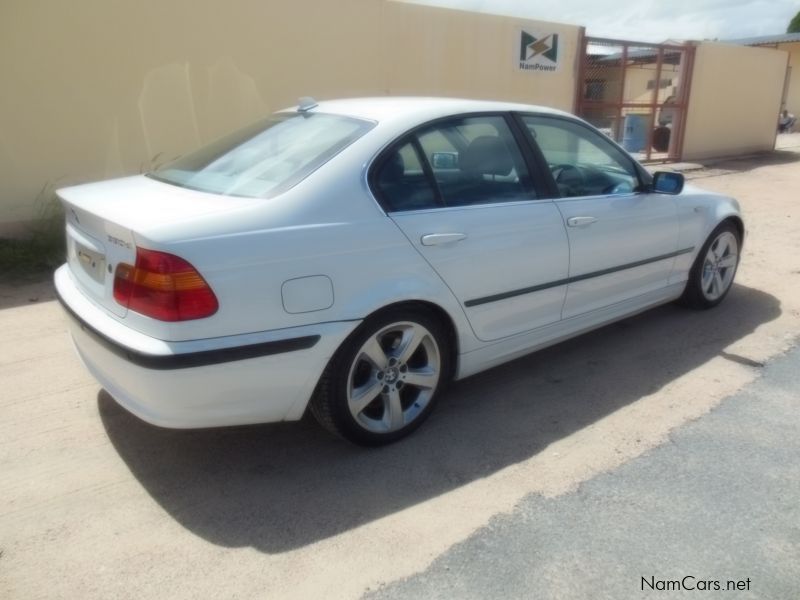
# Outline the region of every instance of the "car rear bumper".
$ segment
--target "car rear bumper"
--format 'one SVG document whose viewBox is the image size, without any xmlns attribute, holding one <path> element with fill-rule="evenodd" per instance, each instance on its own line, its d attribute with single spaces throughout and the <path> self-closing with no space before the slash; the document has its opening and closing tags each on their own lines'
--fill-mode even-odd
<svg viewBox="0 0 800 600">
<path fill-rule="evenodd" d="M 155 425 L 172 428 L 201 428 L 299 419 L 327 362 L 347 335 L 357 326 L 357 322 L 326 323 L 257 333 L 183 342 L 167 342 L 133 331 L 84 296 L 71 277 L 68 267 L 64 266 L 55 273 L 56 292 L 69 317 L 69 328 L 77 353 L 88 370 L 119 404 L 142 419 Z"/>
</svg>

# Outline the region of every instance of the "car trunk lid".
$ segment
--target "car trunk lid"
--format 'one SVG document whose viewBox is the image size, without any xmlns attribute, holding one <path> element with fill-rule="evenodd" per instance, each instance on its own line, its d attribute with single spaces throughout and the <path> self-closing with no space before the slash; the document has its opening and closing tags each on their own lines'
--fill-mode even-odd
<svg viewBox="0 0 800 600">
<path fill-rule="evenodd" d="M 128 178 L 89 184 L 62 189 L 57 192 L 64 206 L 66 219 L 67 260 L 74 279 L 88 297 L 117 317 L 125 317 L 128 309 L 114 299 L 114 276 L 116 267 L 121 263 L 135 265 L 137 239 L 147 238 L 147 233 L 171 224 L 188 222 L 209 214 L 232 209 L 239 199 L 189 190 L 156 181 L 144 176 L 137 176 Z"/>
<path fill-rule="evenodd" d="M 113 296 L 114 268 L 121 262 L 134 264 L 136 251 L 132 232 L 116 224 L 107 221 L 75 205 L 65 202 L 66 222 L 67 261 L 74 278 L 84 293 L 97 303 L 119 317 L 124 317 L 128 309 L 116 302 Z"/>
</svg>

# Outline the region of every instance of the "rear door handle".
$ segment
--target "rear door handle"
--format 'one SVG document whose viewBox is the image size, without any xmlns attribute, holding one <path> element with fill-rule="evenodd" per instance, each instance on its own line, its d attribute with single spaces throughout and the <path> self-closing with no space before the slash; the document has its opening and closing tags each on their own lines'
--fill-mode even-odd
<svg viewBox="0 0 800 600">
<path fill-rule="evenodd" d="M 585 227 L 590 225 L 596 222 L 598 220 L 594 217 L 588 216 L 577 216 L 575 217 L 571 217 L 567 219 L 568 226 L 573 227 Z"/>
<path fill-rule="evenodd" d="M 437 233 L 435 234 L 426 234 L 421 237 L 421 241 L 422 245 L 427 246 L 443 245 L 460 241 L 466 238 L 468 236 L 463 233 Z"/>
</svg>

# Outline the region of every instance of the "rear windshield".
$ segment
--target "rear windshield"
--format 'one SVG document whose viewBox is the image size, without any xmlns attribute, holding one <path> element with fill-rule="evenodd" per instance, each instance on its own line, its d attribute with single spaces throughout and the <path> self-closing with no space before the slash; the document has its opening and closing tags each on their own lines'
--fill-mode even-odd
<svg viewBox="0 0 800 600">
<path fill-rule="evenodd" d="M 151 178 L 179 186 L 218 194 L 261 198 L 274 196 L 294 186 L 374 126 L 370 121 L 322 113 L 279 113 L 227 136 L 180 158 L 148 174 Z"/>
</svg>

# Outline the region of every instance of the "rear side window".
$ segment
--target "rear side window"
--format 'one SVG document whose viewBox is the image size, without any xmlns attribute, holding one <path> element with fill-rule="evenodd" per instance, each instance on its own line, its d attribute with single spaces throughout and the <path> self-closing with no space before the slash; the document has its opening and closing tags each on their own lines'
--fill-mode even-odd
<svg viewBox="0 0 800 600">
<path fill-rule="evenodd" d="M 410 135 L 405 142 L 385 156 L 373 181 L 387 211 L 415 210 L 438 207 L 452 207 L 529 200 L 535 198 L 533 187 L 524 159 L 513 135 L 504 118 L 500 116 L 481 116 L 445 120 L 421 129 Z"/>
<path fill-rule="evenodd" d="M 148 174 L 152 178 L 178 186 L 224 195 L 251 197 L 271 197 L 291 188 L 374 126 L 370 121 L 323 113 L 287 113 L 274 115 L 267 119 L 227 136 Z"/>
<path fill-rule="evenodd" d="M 380 195 L 389 211 L 418 210 L 438 206 L 436 194 L 425 172 L 415 147 L 412 142 L 407 142 L 387 155 L 381 167 L 376 182 Z"/>
</svg>

